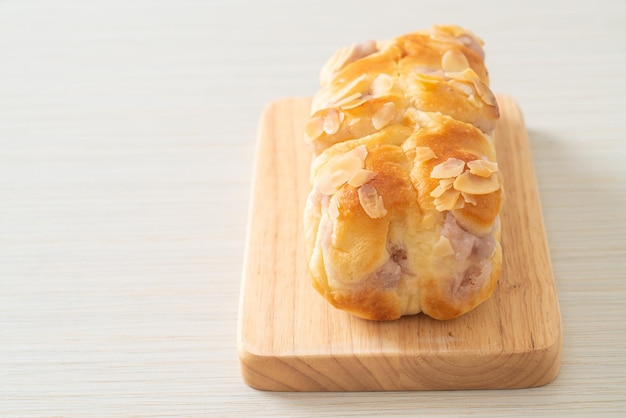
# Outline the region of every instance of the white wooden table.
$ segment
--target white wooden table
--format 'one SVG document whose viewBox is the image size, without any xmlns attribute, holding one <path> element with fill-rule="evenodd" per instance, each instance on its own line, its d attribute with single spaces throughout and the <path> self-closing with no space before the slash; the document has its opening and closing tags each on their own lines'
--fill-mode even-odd
<svg viewBox="0 0 626 418">
<path fill-rule="evenodd" d="M 209 416 L 521 415 L 624 414 L 626 410 L 626 242 L 626 3 L 622 1 L 419 2 L 399 1 L 154 1 L 0 0 L 0 416 L 178 415 Z M 371 38 L 384 39 L 435 23 L 459 23 L 483 37 L 494 91 L 515 97 L 524 113 L 532 147 L 562 313 L 564 340 L 562 368 L 556 382 L 542 388 L 508 391 L 353 393 L 269 393 L 249 389 L 239 377 L 235 340 L 239 292 L 257 121 L 264 104 L 277 97 L 313 95 L 317 87 L 317 73 L 325 58 L 338 47 Z"/>
</svg>

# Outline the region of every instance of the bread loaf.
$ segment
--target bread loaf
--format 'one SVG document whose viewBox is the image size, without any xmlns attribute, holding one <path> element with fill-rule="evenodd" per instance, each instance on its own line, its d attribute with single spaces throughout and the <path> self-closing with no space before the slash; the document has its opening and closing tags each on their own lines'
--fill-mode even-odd
<svg viewBox="0 0 626 418">
<path fill-rule="evenodd" d="M 492 295 L 500 274 L 502 261 L 499 214 L 503 199 L 503 182 L 496 159 L 493 132 L 499 116 L 497 101 L 490 90 L 481 39 L 457 26 L 434 26 L 430 30 L 413 33 L 383 42 L 368 42 L 337 51 L 323 67 L 320 78 L 321 88 L 314 98 L 305 136 L 315 155 L 311 167 L 311 190 L 304 213 L 306 252 L 314 287 L 335 307 L 366 319 L 389 320 L 422 312 L 436 319 L 451 319 L 469 311 Z"/>
</svg>

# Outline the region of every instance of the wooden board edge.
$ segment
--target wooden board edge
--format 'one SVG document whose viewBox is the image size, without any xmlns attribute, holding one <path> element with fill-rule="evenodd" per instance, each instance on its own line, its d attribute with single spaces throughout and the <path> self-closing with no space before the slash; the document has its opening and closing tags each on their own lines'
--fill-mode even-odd
<svg viewBox="0 0 626 418">
<path fill-rule="evenodd" d="M 415 391 L 518 389 L 544 386 L 552 382 L 558 377 L 561 365 L 562 340 L 560 335 L 550 346 L 528 352 L 498 355 L 491 354 L 468 356 L 461 361 L 434 355 L 428 355 L 415 358 L 387 354 L 373 359 L 366 356 L 347 356 L 330 359 L 313 356 L 278 356 L 255 353 L 243 345 L 240 346 L 239 355 L 241 373 L 245 383 L 255 389 L 267 391 L 289 392 L 296 391 L 311 392 L 334 391 Z M 480 365 L 482 369 L 486 363 L 495 365 L 487 373 L 483 372 L 471 377 L 467 377 L 467 370 Z M 368 367 L 373 363 L 379 364 L 387 362 L 388 368 L 383 374 L 380 367 Z M 442 376 L 437 373 L 442 369 L 441 364 L 445 364 L 448 373 Z M 327 373 L 330 367 L 345 373 Z M 389 379 L 389 375 L 394 375 L 397 379 Z M 433 374 L 426 373 L 429 369 L 433 369 Z"/>
<path fill-rule="evenodd" d="M 320 359 L 313 356 L 283 356 L 257 352 L 244 341 L 241 328 L 247 272 L 246 256 L 244 258 L 244 276 L 242 281 L 237 338 L 237 347 L 241 373 L 245 383 L 254 389 L 273 391 L 377 391 L 400 390 L 441 390 L 474 389 L 503 389 L 524 388 L 542 386 L 554 381 L 559 373 L 561 364 L 562 344 L 562 331 L 560 313 L 555 288 L 554 295 L 558 317 L 558 324 L 551 324 L 559 329 L 555 339 L 532 351 L 514 353 L 509 356 L 509 363 L 520 361 L 537 366 L 527 370 L 528 374 L 520 374 L 518 369 L 510 375 L 500 375 L 491 380 L 476 382 L 456 382 L 455 387 L 415 381 L 407 383 L 381 386 L 375 375 L 376 371 L 363 366 L 376 383 L 369 385 L 365 382 L 337 381 L 331 379 L 322 371 L 315 370 Z M 285 98 L 275 100 L 267 105 L 261 117 L 262 121 L 275 107 L 286 106 L 285 101 L 292 101 L 306 98 Z M 362 365 L 369 363 L 371 359 L 356 356 L 334 359 L 340 363 L 355 362 Z M 393 363 L 398 362 L 405 363 L 415 359 L 383 357 L 383 360 Z M 546 371 L 537 378 L 531 379 L 528 375 L 537 368 Z M 506 96 L 498 95 L 510 103 L 521 116 L 521 111 L 515 102 Z M 496 360 L 478 356 L 470 360 L 478 363 Z M 253 172 L 256 178 L 259 153 L 255 154 L 255 168 Z M 511 384 L 502 383 L 508 378 L 516 378 Z M 260 142 L 263 135 L 260 131 L 257 150 L 262 146 Z M 426 361 L 437 361 L 442 359 L 425 358 Z M 253 185 L 251 202 L 253 202 L 255 190 Z M 536 184 L 534 166 L 532 181 Z M 547 248 L 547 239 L 544 226 L 543 231 Z M 247 227 L 250 229 L 251 213 Z M 551 282 L 554 287 L 554 278 L 550 277 Z M 544 225 L 542 216 L 540 225 Z M 526 136 L 525 127 L 522 133 Z M 530 148 L 526 137 L 526 144 Z M 403 370 L 396 370 L 398 374 Z"/>
</svg>

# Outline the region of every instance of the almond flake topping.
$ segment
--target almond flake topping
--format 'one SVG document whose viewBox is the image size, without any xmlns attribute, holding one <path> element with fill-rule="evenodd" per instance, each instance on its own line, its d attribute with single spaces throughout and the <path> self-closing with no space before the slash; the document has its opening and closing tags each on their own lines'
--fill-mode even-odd
<svg viewBox="0 0 626 418">
<path fill-rule="evenodd" d="M 429 74 L 418 72 L 415 77 L 422 83 L 435 84 L 443 82 L 441 76 L 433 74 Z"/>
<path fill-rule="evenodd" d="M 336 199 L 336 195 L 333 195 L 329 200 L 328 207 L 328 211 L 329 215 L 333 218 L 338 218 L 340 214 L 339 209 L 339 204 Z"/>
<path fill-rule="evenodd" d="M 325 176 L 321 176 L 319 181 L 317 184 L 317 188 L 319 192 L 327 196 L 332 195 L 337 191 L 335 187 L 332 185 L 330 176 L 326 175 Z"/>
<path fill-rule="evenodd" d="M 467 96 L 470 96 L 474 94 L 474 89 L 471 84 L 455 80 L 451 80 L 447 82 L 449 83 L 448 84 L 455 89 L 460 91 Z"/>
<path fill-rule="evenodd" d="M 487 104 L 494 107 L 497 103 L 495 97 L 492 92 L 483 82 L 479 80 L 475 80 L 473 83 L 476 90 L 483 101 Z"/>
<path fill-rule="evenodd" d="M 450 178 L 451 179 L 441 179 L 438 186 L 430 193 L 431 198 L 432 197 L 437 198 L 443 195 L 445 192 L 453 187 L 453 183 L 454 179 Z"/>
<path fill-rule="evenodd" d="M 445 77 L 454 80 L 461 82 L 465 82 L 475 84 L 475 82 L 480 82 L 480 79 L 476 73 L 472 69 L 468 67 L 461 71 L 451 71 L 445 72 Z"/>
<path fill-rule="evenodd" d="M 483 101 L 477 99 L 475 94 L 471 94 L 470 96 L 469 94 L 468 101 L 474 106 L 480 108 L 483 106 Z"/>
<path fill-rule="evenodd" d="M 357 171 L 352 175 L 348 181 L 349 185 L 356 188 L 361 186 L 368 182 L 375 177 L 376 173 L 374 171 L 363 169 Z"/>
<path fill-rule="evenodd" d="M 464 70 L 470 66 L 465 55 L 461 51 L 454 49 L 452 49 L 445 52 L 442 57 L 441 62 L 442 67 L 444 71 L 449 72 L 459 72 Z"/>
<path fill-rule="evenodd" d="M 351 102 L 347 102 L 347 103 L 340 106 L 342 110 L 349 110 L 360 106 L 366 102 L 368 100 L 364 99 L 359 99 Z"/>
<path fill-rule="evenodd" d="M 448 33 L 441 27 L 437 25 L 433 25 L 429 31 L 430 38 L 437 41 L 441 42 L 450 43 L 461 43 L 455 37 Z"/>
<path fill-rule="evenodd" d="M 415 149 L 415 153 L 416 153 L 415 157 L 417 161 L 423 162 L 436 158 L 436 155 L 433 150 L 429 147 L 416 147 Z"/>
<path fill-rule="evenodd" d="M 463 172 L 465 166 L 465 162 L 461 160 L 454 158 L 450 158 L 445 161 L 441 163 L 434 167 L 430 175 L 431 178 L 440 179 L 446 178 L 450 178 L 458 176 Z"/>
<path fill-rule="evenodd" d="M 450 78 L 457 81 L 466 82 L 471 82 L 476 92 L 483 102 L 491 106 L 495 106 L 497 103 L 495 97 L 492 92 L 487 85 L 482 82 L 477 74 L 470 68 L 466 68 L 465 70 L 461 71 L 456 71 L 446 72 L 445 75 Z"/>
<path fill-rule="evenodd" d="M 474 34 L 469 32 L 457 36 L 457 40 L 461 42 L 465 46 L 473 51 L 482 59 L 484 59 L 484 52 L 482 48 L 483 41 Z"/>
<path fill-rule="evenodd" d="M 439 180 L 439 184 L 443 187 L 447 189 L 452 187 L 453 186 L 454 178 L 447 178 L 445 179 L 441 179 Z"/>
<path fill-rule="evenodd" d="M 453 209 L 457 206 L 457 202 L 460 196 L 460 192 L 454 189 L 450 189 L 446 191 L 440 196 L 435 198 L 434 202 L 435 206 L 438 211 L 448 211 Z"/>
<path fill-rule="evenodd" d="M 472 194 L 462 192 L 461 194 L 465 202 L 468 203 L 472 204 L 474 206 L 478 205 L 477 204 L 476 196 Z"/>
<path fill-rule="evenodd" d="M 498 171 L 498 164 L 487 160 L 483 160 L 479 159 L 480 160 L 476 160 L 468 162 L 467 165 L 471 173 L 481 177 L 490 177 L 491 174 Z"/>
<path fill-rule="evenodd" d="M 387 211 L 384 206 L 383 200 L 381 196 L 379 196 L 377 190 L 372 186 L 368 184 L 365 184 L 358 188 L 358 192 L 359 201 L 362 207 L 369 217 L 373 219 L 383 218 L 387 213 Z"/>
<path fill-rule="evenodd" d="M 342 102 L 345 98 L 350 96 L 356 93 L 363 93 L 357 91 L 357 86 L 365 80 L 367 76 L 366 74 L 362 74 L 362 75 L 353 80 L 345 86 L 333 96 L 329 99 L 328 106 L 337 106 L 334 104 Z"/>
<path fill-rule="evenodd" d="M 500 187 L 499 181 L 496 173 L 498 170 L 497 163 L 492 162 L 484 159 L 475 160 L 467 163 L 469 170 L 463 172 L 465 163 L 460 160 L 451 158 L 435 167 L 430 177 L 442 176 L 439 181 L 439 185 L 431 191 L 430 196 L 434 198 L 434 205 L 438 211 L 461 209 L 468 203 L 477 206 L 476 195 L 483 195 L 497 191 Z"/>
<path fill-rule="evenodd" d="M 323 85 L 330 81 L 333 75 L 344 67 L 352 62 L 376 52 L 378 49 L 375 41 L 369 40 L 360 44 L 355 44 L 349 47 L 342 48 L 336 51 L 334 55 L 324 64 L 320 76 L 320 80 Z"/>
<path fill-rule="evenodd" d="M 435 76 L 440 78 L 444 77 L 444 72 L 442 69 L 433 67 L 425 66 L 417 66 L 413 68 L 413 72 L 417 74 L 418 75 L 431 76 Z"/>
<path fill-rule="evenodd" d="M 336 103 L 334 105 L 335 107 L 339 107 L 344 108 L 344 106 L 348 105 L 355 101 L 356 101 L 362 97 L 362 93 L 358 92 L 356 92 L 340 100 Z"/>
<path fill-rule="evenodd" d="M 327 113 L 324 119 L 323 130 L 329 135 L 336 133 L 339 129 L 340 125 L 340 116 L 338 111 L 334 109 L 330 109 Z"/>
<path fill-rule="evenodd" d="M 361 161 L 364 161 L 366 157 L 368 152 L 366 146 L 364 145 L 360 145 L 345 153 L 346 156 L 355 156 L 361 159 Z"/>
<path fill-rule="evenodd" d="M 462 199 L 462 194 L 461 197 L 457 199 L 455 206 L 451 209 L 454 210 L 463 209 L 465 205 L 465 201 L 463 197 Z"/>
<path fill-rule="evenodd" d="M 357 117 L 358 118 L 350 119 L 348 121 L 348 127 L 352 129 L 353 128 L 354 128 L 363 122 L 363 118 Z"/>
<path fill-rule="evenodd" d="M 498 190 L 500 186 L 497 176 L 493 174 L 489 177 L 483 177 L 475 175 L 468 171 L 466 171 L 454 180 L 454 189 L 466 193 L 477 195 L 489 194 Z"/>
<path fill-rule="evenodd" d="M 442 257 L 455 254 L 454 250 L 448 238 L 442 235 L 433 248 L 433 253 L 435 256 Z"/>
<path fill-rule="evenodd" d="M 372 96 L 375 97 L 379 97 L 384 95 L 390 92 L 393 86 L 393 80 L 388 74 L 381 73 L 374 79 L 371 86 Z"/>
<path fill-rule="evenodd" d="M 355 173 L 363 168 L 364 164 L 364 158 L 367 152 L 364 145 L 350 151 L 340 158 L 331 162 L 326 166 L 325 171 L 320 177 L 317 183 L 317 189 L 323 194 L 328 195 L 332 195 L 347 182 Z"/>
<path fill-rule="evenodd" d="M 461 78 L 472 82 L 479 81 L 481 80 L 474 70 L 468 67 L 469 68 L 466 68 L 462 71 L 460 73 Z"/>
<path fill-rule="evenodd" d="M 376 111 L 372 118 L 372 123 L 375 129 L 379 130 L 383 128 L 389 124 L 395 117 L 396 113 L 395 106 L 393 102 L 388 102 Z"/>
<path fill-rule="evenodd" d="M 331 180 L 331 184 L 337 189 L 347 182 L 352 176 L 355 172 L 361 169 L 363 165 L 363 161 L 359 157 L 355 156 L 344 156 L 337 161 L 337 163 L 332 166 L 332 171 L 330 176 Z"/>
</svg>

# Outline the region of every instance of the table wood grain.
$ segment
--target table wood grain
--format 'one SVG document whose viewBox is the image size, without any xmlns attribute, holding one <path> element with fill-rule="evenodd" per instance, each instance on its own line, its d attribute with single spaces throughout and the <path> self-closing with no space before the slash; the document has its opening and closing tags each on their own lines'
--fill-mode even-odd
<svg viewBox="0 0 626 418">
<path fill-rule="evenodd" d="M 623 415 L 626 411 L 626 182 L 626 78 L 622 77 L 626 63 L 626 5 L 623 1 L 519 2 L 468 2 L 344 1 L 295 2 L 284 0 L 245 1 L 141 0 L 1 0 L 0 5 L 0 416 L 262 416 L 382 416 Z M 508 391 L 348 393 L 271 393 L 252 390 L 241 380 L 236 353 L 236 328 L 256 133 L 261 110 L 273 99 L 314 94 L 320 65 L 338 47 L 370 38 L 382 39 L 429 26 L 433 23 L 460 23 L 485 39 L 493 90 L 514 97 L 524 113 L 535 165 L 563 321 L 563 364 L 558 379 L 546 387 Z"/>
</svg>

